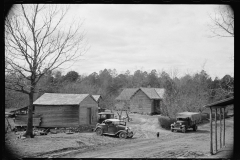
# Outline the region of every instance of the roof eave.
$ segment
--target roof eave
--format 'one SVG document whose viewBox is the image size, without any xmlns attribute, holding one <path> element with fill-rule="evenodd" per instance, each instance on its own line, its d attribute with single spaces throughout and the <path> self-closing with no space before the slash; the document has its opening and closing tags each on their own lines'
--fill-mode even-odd
<svg viewBox="0 0 240 160">
<path fill-rule="evenodd" d="M 224 106 L 228 105 L 233 104 L 234 100 L 234 97 L 231 97 L 229 98 L 215 102 L 204 106 L 203 107 L 207 108 L 217 106 Z"/>
</svg>

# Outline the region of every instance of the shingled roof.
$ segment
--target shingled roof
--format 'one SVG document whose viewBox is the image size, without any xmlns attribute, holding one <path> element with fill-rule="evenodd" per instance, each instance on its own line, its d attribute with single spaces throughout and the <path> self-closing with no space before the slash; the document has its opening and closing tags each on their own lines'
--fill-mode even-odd
<svg viewBox="0 0 240 160">
<path fill-rule="evenodd" d="M 128 88 L 124 89 L 116 99 L 117 100 L 130 100 L 133 95 L 139 90 L 141 90 L 151 99 L 163 99 L 163 96 L 165 92 L 165 89 L 161 88 L 144 88 L 140 87 L 142 88 Z"/>
<path fill-rule="evenodd" d="M 54 93 L 45 93 L 32 104 L 37 105 L 79 105 L 83 100 L 89 96 L 90 96 L 95 100 L 90 94 L 70 94 Z"/>
<path fill-rule="evenodd" d="M 125 89 L 121 92 L 121 94 L 115 99 L 118 100 L 130 100 L 130 99 L 132 96 L 133 95 L 140 89 L 138 88 L 127 88 Z"/>
</svg>

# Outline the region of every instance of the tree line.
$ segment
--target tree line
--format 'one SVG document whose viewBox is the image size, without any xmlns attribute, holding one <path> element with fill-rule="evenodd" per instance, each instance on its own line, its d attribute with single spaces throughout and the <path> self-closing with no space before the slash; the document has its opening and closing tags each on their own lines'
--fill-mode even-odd
<svg viewBox="0 0 240 160">
<path fill-rule="evenodd" d="M 62 71 L 55 71 L 53 72 L 46 70 L 44 76 L 42 77 L 37 85 L 38 92 L 34 94 L 34 101 L 43 94 L 46 93 L 75 93 L 82 94 L 86 93 L 91 94 L 98 94 L 102 96 L 102 102 L 100 103 L 100 107 L 110 109 L 114 109 L 115 105 L 115 99 L 121 92 L 125 88 L 151 87 L 154 88 L 165 88 L 166 92 L 165 97 L 162 103 L 162 115 L 173 117 L 178 111 L 203 111 L 203 105 L 233 96 L 234 84 L 234 78 L 229 75 L 225 75 L 221 80 L 217 77 L 213 80 L 203 69 L 200 73 L 190 74 L 186 74 L 182 77 L 178 77 L 172 73 L 170 74 L 165 71 L 161 71 L 157 72 L 155 69 L 148 73 L 147 71 L 136 70 L 132 75 L 128 70 L 124 73 L 118 74 L 116 69 L 105 69 L 98 72 L 94 72 L 89 75 L 80 75 L 75 71 L 69 71 L 66 75 L 62 75 Z M 28 96 L 22 93 L 6 89 L 5 100 L 6 109 L 7 108 L 23 107 L 28 105 Z M 6 78 L 14 78 L 13 75 L 6 75 Z"/>
</svg>

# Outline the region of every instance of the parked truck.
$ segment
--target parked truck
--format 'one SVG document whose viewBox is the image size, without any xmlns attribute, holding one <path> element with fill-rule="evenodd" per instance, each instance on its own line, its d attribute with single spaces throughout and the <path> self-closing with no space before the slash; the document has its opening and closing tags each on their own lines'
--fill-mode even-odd
<svg viewBox="0 0 240 160">
<path fill-rule="evenodd" d="M 178 113 L 176 117 L 177 122 L 175 122 L 172 124 L 171 125 L 171 130 L 172 132 L 177 131 L 182 131 L 184 133 L 190 128 L 192 128 L 194 132 L 195 131 L 197 130 L 197 123 L 198 125 L 201 121 L 201 114 L 196 112 L 180 112 L 182 113 Z"/>
</svg>

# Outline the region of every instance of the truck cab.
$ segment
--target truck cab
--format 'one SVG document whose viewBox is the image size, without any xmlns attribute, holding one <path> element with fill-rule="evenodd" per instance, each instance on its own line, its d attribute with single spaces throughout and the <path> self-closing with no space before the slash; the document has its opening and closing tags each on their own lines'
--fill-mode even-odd
<svg viewBox="0 0 240 160">
<path fill-rule="evenodd" d="M 192 128 L 194 132 L 195 131 L 197 130 L 197 124 L 201 122 L 201 115 L 200 113 L 192 112 L 181 112 L 183 113 L 178 113 L 176 118 L 177 122 L 175 122 L 172 124 L 171 125 L 171 130 L 172 132 L 177 131 L 182 131 L 184 133 L 190 128 Z"/>
</svg>

